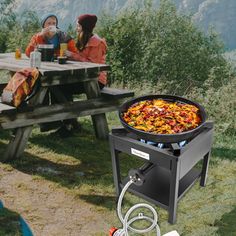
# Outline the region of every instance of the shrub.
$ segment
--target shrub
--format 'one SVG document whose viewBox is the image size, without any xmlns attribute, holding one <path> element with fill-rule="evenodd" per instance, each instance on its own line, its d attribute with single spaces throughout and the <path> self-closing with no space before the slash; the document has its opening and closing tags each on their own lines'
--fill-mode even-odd
<svg viewBox="0 0 236 236">
<path fill-rule="evenodd" d="M 25 11 L 18 17 L 13 30 L 9 31 L 9 38 L 6 44 L 7 48 L 7 51 L 15 51 L 15 48 L 20 47 L 21 47 L 23 51 L 24 51 L 28 44 L 33 34 L 40 31 L 41 30 L 40 23 L 38 17 L 36 13 L 32 11 Z"/>
<path fill-rule="evenodd" d="M 144 9 L 137 9 L 123 12 L 115 18 L 104 15 L 99 33 L 106 38 L 109 47 L 107 61 L 112 66 L 111 81 L 118 81 L 122 82 L 124 86 L 128 83 L 137 83 L 141 85 L 144 80 L 150 81 L 155 86 L 160 79 L 170 81 L 172 86 L 169 90 L 181 83 L 183 84 L 182 90 L 185 90 L 186 80 L 192 81 L 192 86 L 198 86 L 208 79 L 209 73 L 214 73 L 215 85 L 219 78 L 225 77 L 224 73 L 227 66 L 226 62 L 222 55 L 223 49 L 223 45 L 218 39 L 216 35 L 212 33 L 207 37 L 195 27 L 191 21 L 190 17 L 184 16 L 177 13 L 176 8 L 169 0 L 162 0 L 158 9 L 153 8 L 149 3 Z"/>
<path fill-rule="evenodd" d="M 0 18 L 0 52 L 5 52 L 5 51 L 7 47 L 7 42 L 9 38 L 9 32 L 14 28 L 15 22 L 15 14 L 12 12 L 14 0 L 1 0 L 0 5 L 0 13 L 1 11 Z"/>
<path fill-rule="evenodd" d="M 235 121 L 236 113 L 236 101 L 235 97 L 236 85 L 236 77 L 232 77 L 229 72 L 228 82 L 217 88 L 212 85 L 214 83 L 214 79 L 211 75 L 208 80 L 205 81 L 205 85 L 208 89 L 206 90 L 202 88 L 195 88 L 191 93 L 187 95 L 189 98 L 193 99 L 203 105 L 207 112 L 209 119 L 214 121 L 215 125 L 215 129 L 218 134 L 225 134 L 236 135 L 236 125 Z"/>
<path fill-rule="evenodd" d="M 21 47 L 23 51 L 26 47 L 33 33 L 39 30 L 40 26 L 38 17 L 36 13 L 32 11 L 26 11 L 19 15 L 13 12 L 15 5 L 15 0 L 2 0 L 0 4 L 0 9 L 1 13 L 0 18 L 0 52 L 11 51 L 15 51 L 16 47 Z"/>
</svg>

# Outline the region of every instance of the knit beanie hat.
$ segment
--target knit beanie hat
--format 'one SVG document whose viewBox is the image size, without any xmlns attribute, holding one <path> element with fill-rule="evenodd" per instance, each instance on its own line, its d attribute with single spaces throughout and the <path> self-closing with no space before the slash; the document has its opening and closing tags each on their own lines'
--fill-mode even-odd
<svg viewBox="0 0 236 236">
<path fill-rule="evenodd" d="M 47 14 L 46 14 L 42 16 L 41 25 L 43 29 L 45 23 L 47 19 L 51 17 L 55 17 L 56 19 L 56 28 L 58 25 L 58 19 L 56 15 L 51 13 Z"/>
<path fill-rule="evenodd" d="M 97 17 L 96 15 L 88 14 L 83 14 L 78 17 L 78 23 L 83 27 L 81 28 L 85 31 L 92 32 L 94 27 L 95 27 L 97 21 Z"/>
</svg>

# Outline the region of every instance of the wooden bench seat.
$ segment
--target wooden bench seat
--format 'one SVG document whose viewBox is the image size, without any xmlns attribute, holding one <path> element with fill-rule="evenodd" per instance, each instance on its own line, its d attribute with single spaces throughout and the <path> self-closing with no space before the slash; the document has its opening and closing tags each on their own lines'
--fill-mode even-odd
<svg viewBox="0 0 236 236">
<path fill-rule="evenodd" d="M 0 113 L 2 113 L 2 114 L 14 111 L 16 111 L 16 108 L 12 106 L 5 104 L 4 104 L 0 102 Z"/>
<path fill-rule="evenodd" d="M 78 101 L 61 103 L 50 105 L 40 105 L 40 104 L 33 106 L 29 104 L 25 106 L 17 108 L 4 104 L 0 102 L 0 128 L 5 129 L 9 129 L 21 127 L 48 122 L 61 120 L 75 118 L 84 116 L 95 115 L 101 114 L 118 110 L 119 107 L 122 103 L 124 98 L 132 97 L 134 94 L 134 92 L 122 89 L 106 88 L 101 89 L 102 98 L 91 99 L 83 101 Z"/>
<path fill-rule="evenodd" d="M 34 108 L 35 107 L 28 104 L 23 104 L 20 106 L 16 108 L 16 107 L 0 102 L 0 114 L 7 114 L 20 113 L 30 111 L 32 111 Z M 1 98 L 0 96 L 0 100 L 1 102 Z"/>
<path fill-rule="evenodd" d="M 123 89 L 119 89 L 107 87 L 104 87 L 101 91 L 101 95 L 106 98 L 116 99 L 120 99 L 129 97 L 133 97 L 134 96 L 134 92 L 132 91 L 127 90 Z"/>
<path fill-rule="evenodd" d="M 116 100 L 124 98 L 132 97 L 134 96 L 134 92 L 129 90 L 112 88 L 108 87 L 105 87 L 101 90 L 101 94 L 103 98 L 107 98 Z M 21 107 L 17 108 L 0 102 L 0 114 L 13 113 L 20 113 L 33 110 L 33 107 L 28 105 L 28 106 Z M 1 98 L 0 96 L 0 100 L 1 102 Z"/>
</svg>

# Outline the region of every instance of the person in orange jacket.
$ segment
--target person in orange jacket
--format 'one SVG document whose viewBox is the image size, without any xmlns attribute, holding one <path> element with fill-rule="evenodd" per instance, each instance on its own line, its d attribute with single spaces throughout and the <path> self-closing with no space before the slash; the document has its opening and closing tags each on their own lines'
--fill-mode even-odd
<svg viewBox="0 0 236 236">
<path fill-rule="evenodd" d="M 30 57 L 30 53 L 40 44 L 53 44 L 54 46 L 54 55 L 59 57 L 60 53 L 60 44 L 63 43 L 67 43 L 67 46 L 68 50 L 75 53 L 77 50 L 75 43 L 75 41 L 68 35 L 66 33 L 61 31 L 58 27 L 58 19 L 56 15 L 54 14 L 48 14 L 42 17 L 42 19 L 41 24 L 42 28 L 41 32 L 36 33 L 31 39 L 25 51 L 25 54 L 29 57 Z M 47 123 L 44 123 L 40 125 L 41 130 L 42 132 L 57 128 L 61 126 L 61 122 L 51 122 Z M 44 98 L 43 104 L 51 104 L 55 103 L 55 99 L 53 95 L 49 96 L 50 90 L 45 96 L 45 100 Z"/>
<path fill-rule="evenodd" d="M 29 57 L 31 52 L 40 44 L 53 44 L 54 46 L 54 54 L 57 56 L 61 55 L 60 54 L 60 43 L 67 43 L 68 50 L 75 53 L 77 50 L 75 43 L 75 41 L 68 35 L 64 32 L 61 31 L 58 27 L 58 19 L 56 15 L 54 14 L 48 14 L 44 16 L 43 17 L 41 22 L 42 30 L 42 31 L 37 33 L 33 35 L 25 51 L 25 54 Z"/>
<path fill-rule="evenodd" d="M 71 52 L 67 51 L 66 54 L 70 59 L 83 62 L 89 62 L 105 64 L 106 57 L 107 45 L 105 39 L 100 38 L 98 35 L 93 33 L 93 30 L 95 26 L 97 21 L 97 17 L 96 15 L 88 14 L 83 14 L 78 17 L 77 22 L 77 29 L 78 37 L 77 41 L 76 46 L 78 50 L 77 52 Z M 99 78 L 98 80 L 100 88 L 104 87 L 107 83 L 107 76 L 106 72 L 102 72 L 99 74 Z"/>
<path fill-rule="evenodd" d="M 84 62 L 100 63 L 104 65 L 106 57 L 107 45 L 105 39 L 100 38 L 97 34 L 93 34 L 93 30 L 96 24 L 97 20 L 97 16 L 89 14 L 83 14 L 78 17 L 77 22 L 77 28 L 78 38 L 76 44 L 77 52 L 73 52 L 68 50 L 65 53 L 68 58 L 72 60 Z M 63 125 L 55 132 L 62 137 L 66 137 L 71 135 L 74 131 L 78 131 L 81 129 L 81 125 L 78 123 L 77 119 L 71 119 L 63 121 Z M 73 101 L 73 94 L 79 94 L 84 92 L 83 86 L 79 85 L 65 85 L 61 86 L 61 90 L 68 101 Z M 100 89 L 102 89 L 107 83 L 107 76 L 106 72 L 100 72 L 98 82 Z"/>
</svg>

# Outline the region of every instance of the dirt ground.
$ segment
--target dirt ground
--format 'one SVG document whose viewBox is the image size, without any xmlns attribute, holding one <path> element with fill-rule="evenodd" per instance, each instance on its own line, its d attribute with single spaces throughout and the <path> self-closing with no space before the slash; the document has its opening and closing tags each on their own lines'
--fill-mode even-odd
<svg viewBox="0 0 236 236">
<path fill-rule="evenodd" d="M 47 236 L 76 236 L 99 235 L 107 235 L 110 226 L 103 218 L 102 213 L 94 211 L 93 206 L 77 198 L 66 189 L 56 184 L 46 180 L 38 178 L 35 176 L 23 173 L 7 165 L 1 164 L 0 169 L 0 197 L 5 207 L 22 215 L 31 228 L 35 236 L 40 236 L 44 235 Z"/>
</svg>

